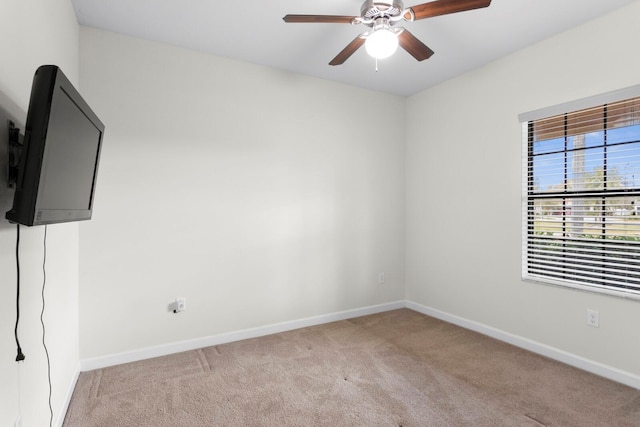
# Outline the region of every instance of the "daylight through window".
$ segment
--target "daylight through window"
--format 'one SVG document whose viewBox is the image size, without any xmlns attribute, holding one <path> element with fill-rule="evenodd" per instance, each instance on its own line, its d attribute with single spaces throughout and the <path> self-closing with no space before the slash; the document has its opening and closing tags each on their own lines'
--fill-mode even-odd
<svg viewBox="0 0 640 427">
<path fill-rule="evenodd" d="M 636 297 L 640 297 L 640 96 L 590 108 L 527 121 L 523 125 L 523 278 Z"/>
</svg>

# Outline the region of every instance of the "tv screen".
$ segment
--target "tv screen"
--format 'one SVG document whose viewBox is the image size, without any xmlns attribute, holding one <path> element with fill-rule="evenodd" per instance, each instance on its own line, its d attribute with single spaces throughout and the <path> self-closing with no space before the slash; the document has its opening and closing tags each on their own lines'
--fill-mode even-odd
<svg viewBox="0 0 640 427">
<path fill-rule="evenodd" d="M 91 219 L 99 160 L 105 126 L 58 67 L 50 64 L 38 68 L 34 77 L 25 127 L 24 143 L 20 157 L 17 185 L 12 209 L 5 214 L 9 221 L 29 226 L 85 220 Z"/>
</svg>

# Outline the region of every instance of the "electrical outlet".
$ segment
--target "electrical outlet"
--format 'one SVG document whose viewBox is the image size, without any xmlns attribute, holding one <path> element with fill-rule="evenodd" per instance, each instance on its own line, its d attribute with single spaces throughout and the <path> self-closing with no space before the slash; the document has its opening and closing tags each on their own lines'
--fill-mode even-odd
<svg viewBox="0 0 640 427">
<path fill-rule="evenodd" d="M 176 298 L 176 299 L 174 303 L 174 308 L 173 312 L 176 313 L 181 312 L 186 310 L 186 298 L 182 297 Z"/>
<path fill-rule="evenodd" d="M 385 274 L 384 272 L 380 272 L 378 276 L 378 283 L 380 284 L 384 284 L 385 282 Z"/>
<path fill-rule="evenodd" d="M 587 309 L 587 320 L 586 318 L 587 325 L 594 327 L 599 327 L 599 312 L 596 310 L 591 309 Z"/>
</svg>

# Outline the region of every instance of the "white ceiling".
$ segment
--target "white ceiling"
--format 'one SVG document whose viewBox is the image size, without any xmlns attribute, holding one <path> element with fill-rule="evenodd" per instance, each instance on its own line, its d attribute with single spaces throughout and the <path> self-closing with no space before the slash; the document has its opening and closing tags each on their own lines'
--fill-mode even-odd
<svg viewBox="0 0 640 427">
<path fill-rule="evenodd" d="M 72 0 L 80 24 L 223 56 L 362 87 L 400 95 L 410 95 L 546 38 L 637 0 L 494 0 L 488 8 L 480 9 L 405 23 L 405 27 L 436 53 L 430 59 L 418 62 L 401 48 L 389 59 L 379 61 L 379 71 L 375 72 L 375 64 L 362 47 L 341 66 L 328 66 L 329 61 L 367 27 L 346 24 L 284 23 L 282 17 L 287 14 L 359 15 L 362 0 L 249 0 L 224 2 L 220 0 Z M 407 0 L 406 7 L 421 3 Z"/>
</svg>

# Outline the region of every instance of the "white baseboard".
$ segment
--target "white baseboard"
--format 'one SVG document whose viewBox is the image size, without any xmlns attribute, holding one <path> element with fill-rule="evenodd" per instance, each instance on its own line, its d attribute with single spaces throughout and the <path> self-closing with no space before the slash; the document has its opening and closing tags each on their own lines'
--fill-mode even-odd
<svg viewBox="0 0 640 427">
<path fill-rule="evenodd" d="M 100 357 L 81 360 L 80 365 L 80 371 L 88 371 L 131 362 L 247 339 L 268 335 L 301 328 L 402 308 L 407 308 L 477 332 L 589 372 L 640 390 L 640 376 L 525 338 L 511 333 L 410 301 L 398 301 L 389 303 L 338 312 L 232 332 L 206 337 L 183 341 Z M 69 400 L 74 389 L 70 389 L 68 399 Z"/>
<path fill-rule="evenodd" d="M 290 321 L 211 336 L 177 342 L 99 357 L 81 360 L 80 370 L 84 372 L 107 367 L 191 350 L 278 333 L 301 328 L 387 311 L 406 307 L 405 300 L 388 303 L 321 315 Z"/>
<path fill-rule="evenodd" d="M 514 334 L 454 315 L 429 307 L 406 300 L 406 307 L 413 310 L 480 333 L 502 341 L 575 367 L 640 390 L 640 376 L 597 362 L 582 357 Z"/>
<path fill-rule="evenodd" d="M 67 388 L 66 394 L 59 411 L 54 425 L 58 427 L 62 427 L 68 408 L 80 374 L 80 365 L 78 365 L 76 369 L 73 377 Z"/>
</svg>

